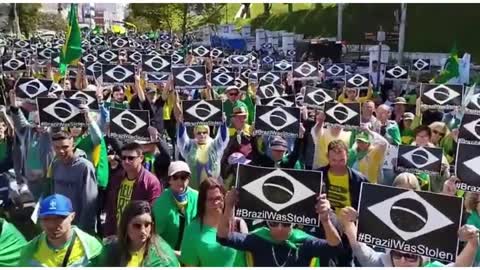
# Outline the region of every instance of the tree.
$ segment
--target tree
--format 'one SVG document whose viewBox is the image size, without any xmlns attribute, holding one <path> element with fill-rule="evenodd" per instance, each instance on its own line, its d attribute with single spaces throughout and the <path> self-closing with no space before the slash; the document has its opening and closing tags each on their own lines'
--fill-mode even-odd
<svg viewBox="0 0 480 270">
<path fill-rule="evenodd" d="M 137 31 L 140 32 L 147 32 L 153 30 L 152 27 L 147 19 L 143 17 L 136 17 L 129 15 L 125 20 L 125 21 L 133 24 L 137 27 Z"/>
<path fill-rule="evenodd" d="M 289 3 L 287 4 L 288 8 L 288 13 L 292 13 L 293 11 L 293 3 Z"/>
<path fill-rule="evenodd" d="M 264 6 L 264 10 L 263 15 L 268 16 L 270 15 L 271 7 L 272 9 L 272 4 L 270 3 L 264 3 L 263 6 Z"/>
<path fill-rule="evenodd" d="M 147 21 L 153 30 L 164 29 L 170 31 L 180 30 L 182 23 L 182 13 L 184 4 L 176 3 L 162 4 L 164 3 L 155 3 L 141 4 L 133 3 L 128 6 L 132 18 L 138 18 L 142 17 Z"/>
<path fill-rule="evenodd" d="M 44 29 L 59 32 L 65 31 L 67 27 L 67 23 L 64 17 L 58 13 L 40 13 L 38 20 L 38 29 Z"/>
<path fill-rule="evenodd" d="M 39 9 L 41 8 L 41 4 L 37 3 L 33 4 L 22 4 L 18 3 L 17 5 L 16 3 L 16 11 L 19 19 L 19 23 L 21 31 L 24 33 L 27 38 L 37 29 L 37 25 L 39 18 Z"/>
</svg>

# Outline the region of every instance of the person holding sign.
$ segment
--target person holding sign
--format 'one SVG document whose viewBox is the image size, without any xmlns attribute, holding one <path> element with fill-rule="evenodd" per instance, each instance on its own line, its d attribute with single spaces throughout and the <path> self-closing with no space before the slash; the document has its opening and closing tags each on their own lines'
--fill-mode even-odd
<svg viewBox="0 0 480 270">
<path fill-rule="evenodd" d="M 228 191 L 225 201 L 225 210 L 217 232 L 217 241 L 222 245 L 234 248 L 238 250 L 247 251 L 247 262 L 248 266 L 261 267 L 305 267 L 318 265 L 317 257 L 335 257 L 344 252 L 339 234 L 330 220 L 330 204 L 325 194 L 319 195 L 316 210 L 319 215 L 321 223 L 325 231 L 325 239 L 318 239 L 300 230 L 293 228 L 293 224 L 274 222 L 267 221 L 267 227 L 262 227 L 253 231 L 248 234 L 235 232 L 231 232 L 230 227 L 234 216 L 235 206 L 238 199 L 238 195 L 236 190 Z"/>
<path fill-rule="evenodd" d="M 338 213 L 343 207 L 351 206 L 357 209 L 360 193 L 360 189 L 362 182 L 368 182 L 367 178 L 356 170 L 350 168 L 347 163 L 348 157 L 348 146 L 341 140 L 334 140 L 328 144 L 327 152 L 329 165 L 318 169 L 323 172 L 326 188 L 326 192 L 334 210 Z"/>
<path fill-rule="evenodd" d="M 431 261 L 430 258 L 388 249 L 386 253 L 376 251 L 365 244 L 357 241 L 357 227 L 355 224 L 359 213 L 352 207 L 346 207 L 340 211 L 339 218 L 343 226 L 344 231 L 347 236 L 355 257 L 363 267 L 413 267 L 436 266 L 445 266 L 439 262 Z M 470 225 L 463 225 L 458 232 L 460 241 L 467 241 L 466 245 L 458 256 L 455 262 L 446 266 L 465 267 L 472 267 L 479 244 L 479 230 Z"/>
<path fill-rule="evenodd" d="M 177 146 L 181 154 L 185 159 L 187 163 L 192 170 L 190 185 L 193 189 L 198 189 L 202 180 L 211 177 L 218 178 L 220 175 L 220 164 L 223 153 L 229 142 L 228 129 L 226 123 L 226 119 L 224 114 L 223 123 L 220 127 L 215 139 L 210 138 L 210 126 L 202 125 L 195 126 L 194 131 L 195 139 L 191 140 L 188 135 L 186 128 L 183 123 L 183 117 L 181 110 L 177 110 L 177 120 L 179 124 L 177 132 Z"/>
</svg>

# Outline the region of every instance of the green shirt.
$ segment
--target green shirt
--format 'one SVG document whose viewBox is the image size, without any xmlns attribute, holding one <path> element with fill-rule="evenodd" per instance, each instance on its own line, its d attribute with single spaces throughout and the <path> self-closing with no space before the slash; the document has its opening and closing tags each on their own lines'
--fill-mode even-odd
<svg viewBox="0 0 480 270">
<path fill-rule="evenodd" d="M 467 224 L 475 226 L 478 229 L 480 229 L 480 217 L 476 210 L 472 210 L 472 211 L 466 222 Z M 474 265 L 478 265 L 476 264 L 480 263 L 480 249 L 477 249 L 476 258 L 475 256 L 475 261 Z"/>
<path fill-rule="evenodd" d="M 2 162 L 6 160 L 7 159 L 8 151 L 8 145 L 7 140 L 3 140 L 1 141 L 0 142 L 0 162 Z"/>
<path fill-rule="evenodd" d="M 229 247 L 223 246 L 217 242 L 216 237 L 217 233 L 217 229 L 206 225 L 201 226 L 199 219 L 196 219 L 186 228 L 184 238 L 182 242 L 180 261 L 187 266 L 200 267 L 230 267 L 234 266 L 241 267 L 246 266 L 245 261 L 245 254 L 242 252 Z"/>
<path fill-rule="evenodd" d="M 179 230 L 182 213 L 180 212 L 172 193 L 170 189 L 166 189 L 154 203 L 152 211 L 155 219 L 156 233 L 160 236 L 174 249 L 181 244 L 177 243 L 179 239 Z M 197 214 L 197 206 L 198 192 L 188 187 L 187 192 L 187 204 L 183 216 L 185 219 L 185 229 Z"/>
<path fill-rule="evenodd" d="M 107 187 L 109 179 L 109 171 L 108 156 L 107 147 L 103 138 L 98 146 L 94 144 L 90 135 L 89 135 L 78 138 L 76 141 L 76 147 L 84 151 L 87 155 L 88 160 L 91 161 L 95 168 L 98 186 L 104 189 Z"/>
<path fill-rule="evenodd" d="M 17 230 L 15 226 L 0 218 L 0 267 L 10 267 L 17 266 L 21 257 L 21 252 L 23 247 L 26 246 L 27 242 L 22 234 Z"/>
</svg>

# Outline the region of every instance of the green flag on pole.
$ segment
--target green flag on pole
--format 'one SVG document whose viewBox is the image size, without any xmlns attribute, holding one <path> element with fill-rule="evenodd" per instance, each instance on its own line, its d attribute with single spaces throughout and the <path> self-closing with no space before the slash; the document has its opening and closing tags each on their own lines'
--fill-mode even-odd
<svg viewBox="0 0 480 270">
<path fill-rule="evenodd" d="M 68 17 L 68 27 L 66 35 L 65 43 L 62 48 L 60 55 L 60 74 L 65 75 L 68 65 L 76 63 L 80 58 L 82 54 L 81 41 L 81 34 L 80 29 L 78 23 L 77 4 L 71 4 L 71 6 Z"/>
<path fill-rule="evenodd" d="M 441 84 L 447 83 L 449 80 L 460 76 L 459 67 L 459 62 L 457 49 L 455 44 L 451 50 L 450 55 L 445 64 L 442 71 L 440 73 L 434 80 L 434 83 Z"/>
</svg>

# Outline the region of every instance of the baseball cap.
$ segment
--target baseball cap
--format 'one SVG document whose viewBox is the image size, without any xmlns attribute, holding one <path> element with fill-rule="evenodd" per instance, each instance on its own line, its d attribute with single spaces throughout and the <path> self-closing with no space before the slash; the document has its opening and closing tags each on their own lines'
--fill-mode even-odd
<svg viewBox="0 0 480 270">
<path fill-rule="evenodd" d="M 414 114 L 410 112 L 405 112 L 403 115 L 403 120 L 414 120 Z"/>
<path fill-rule="evenodd" d="M 157 91 L 153 88 L 149 87 L 147 87 L 146 92 L 146 94 L 155 94 L 156 92 Z"/>
<path fill-rule="evenodd" d="M 73 209 L 72 204 L 70 199 L 60 194 L 55 194 L 43 199 L 40 203 L 39 212 L 38 217 L 42 218 L 46 216 L 63 216 L 65 217 L 73 213 Z"/>
<path fill-rule="evenodd" d="M 168 176 L 171 176 L 179 172 L 186 172 L 190 174 L 191 174 L 190 168 L 189 167 L 187 163 L 183 161 L 174 161 L 170 163 L 168 170 Z"/>
<path fill-rule="evenodd" d="M 230 86 L 226 88 L 225 93 L 229 93 L 227 92 L 234 90 L 239 92 L 241 90 L 236 86 Z"/>
<path fill-rule="evenodd" d="M 273 138 L 270 144 L 270 147 L 272 150 L 285 151 L 288 149 L 288 145 L 285 139 L 279 136 L 277 136 Z"/>
<path fill-rule="evenodd" d="M 228 159 L 228 163 L 231 165 L 240 164 L 248 164 L 252 161 L 248 159 L 243 155 L 243 154 L 239 152 L 235 152 L 230 155 Z"/>
<path fill-rule="evenodd" d="M 370 138 L 368 134 L 364 132 L 361 132 L 356 135 L 356 140 L 359 141 L 366 143 L 370 143 Z"/>
<path fill-rule="evenodd" d="M 402 97 L 397 97 L 396 99 L 395 97 L 395 101 L 394 104 L 407 104 L 406 99 Z"/>
<path fill-rule="evenodd" d="M 247 109 L 243 106 L 238 104 L 233 108 L 233 112 L 232 115 L 235 116 L 247 115 L 248 114 Z"/>
</svg>

